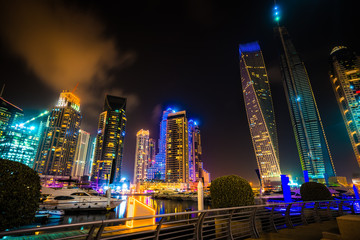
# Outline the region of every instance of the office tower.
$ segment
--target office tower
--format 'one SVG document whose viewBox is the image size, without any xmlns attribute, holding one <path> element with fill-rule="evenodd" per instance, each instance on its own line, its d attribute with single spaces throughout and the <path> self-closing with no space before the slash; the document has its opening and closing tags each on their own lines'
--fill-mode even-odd
<svg viewBox="0 0 360 240">
<path fill-rule="evenodd" d="M 0 139 L 0 158 L 9 160 L 19 162 L 28 166 L 31 168 L 33 167 L 34 161 L 38 147 L 39 141 L 39 136 L 36 131 L 34 126 L 28 127 L 20 125 L 13 126 L 8 126 L 4 132 Z"/>
<path fill-rule="evenodd" d="M 156 154 L 156 143 L 155 139 L 151 138 L 149 138 L 149 157 L 147 165 L 147 179 L 150 180 L 155 180 L 157 179 L 157 171 L 155 158 Z M 158 176 L 159 179 L 161 177 L 159 176 Z"/>
<path fill-rule="evenodd" d="M 189 181 L 195 182 L 200 181 L 198 180 L 202 178 L 202 165 L 201 156 L 202 152 L 201 143 L 201 139 L 200 130 L 196 122 L 192 120 L 188 120 L 188 126 L 189 130 L 188 131 L 189 135 L 188 139 L 189 145 Z"/>
<path fill-rule="evenodd" d="M 11 103 L 7 101 L 3 98 L 0 95 L 0 139 L 3 134 L 3 132 L 7 130 L 5 129 L 8 127 L 14 126 L 16 122 L 18 122 L 23 116 L 23 110 Z"/>
<path fill-rule="evenodd" d="M 75 155 L 72 168 L 71 176 L 75 178 L 79 178 L 83 176 L 85 167 L 88 150 L 89 143 L 90 137 L 90 133 L 80 129 L 79 132 L 76 149 Z"/>
<path fill-rule="evenodd" d="M 166 147 L 167 127 L 167 116 L 171 113 L 175 113 L 175 111 L 170 108 L 169 108 L 165 111 L 163 111 L 162 119 L 160 125 L 160 132 L 159 145 L 159 151 L 157 155 L 155 157 L 155 163 L 157 170 L 156 169 L 157 174 L 156 175 L 158 176 L 153 179 L 160 180 L 165 180 L 165 174 L 166 166 L 165 168 L 166 162 Z"/>
<path fill-rule="evenodd" d="M 264 184 L 280 181 L 280 175 L 281 173 L 279 163 L 278 143 L 273 105 L 269 82 L 263 56 L 258 41 L 239 45 L 240 61 L 240 69 L 242 86 L 245 105 L 250 131 L 257 163 L 261 178 Z"/>
<path fill-rule="evenodd" d="M 92 166 L 93 166 L 94 156 L 96 144 L 96 138 L 90 136 L 89 142 L 88 145 L 85 164 L 84 171 L 84 176 L 91 176 Z"/>
<path fill-rule="evenodd" d="M 121 179 L 121 173 L 124 142 L 126 121 L 127 121 L 125 113 L 126 109 L 126 98 L 108 95 L 106 95 L 103 111 L 100 115 L 99 119 L 95 153 L 93 165 L 92 176 L 93 186 L 99 188 L 111 183 L 118 184 Z"/>
<path fill-rule="evenodd" d="M 274 19 L 279 23 L 276 31 L 281 43 L 281 57 L 280 55 L 281 68 L 288 105 L 296 142 L 300 159 L 302 170 L 307 170 L 310 178 L 315 179 L 325 179 L 336 175 L 330 151 L 328 145 L 320 116 L 309 79 L 305 66 L 295 48 L 285 27 L 279 25 L 280 18 L 278 16 Z M 276 6 L 275 16 L 278 12 Z"/>
<path fill-rule="evenodd" d="M 80 104 L 80 99 L 72 92 L 64 90 L 60 95 L 57 105 L 53 108 L 49 118 L 47 126 L 45 128 L 40 140 L 39 148 L 35 160 L 34 169 L 40 174 L 44 175 L 65 176 L 70 176 L 73 164 L 80 126 L 81 119 Z"/>
<path fill-rule="evenodd" d="M 147 180 L 147 172 L 149 157 L 149 132 L 150 131 L 141 129 L 141 130 L 137 132 L 136 139 L 135 163 L 134 166 L 134 179 L 133 183 L 136 184 L 139 182 L 142 182 Z"/>
<path fill-rule="evenodd" d="M 352 51 L 344 46 L 337 46 L 330 52 L 331 63 L 330 78 L 339 107 L 344 120 L 347 131 L 359 166 L 360 166 L 360 58 Z"/>
<path fill-rule="evenodd" d="M 188 123 L 186 115 L 186 111 L 182 111 L 174 113 L 169 113 L 167 117 L 166 140 L 166 174 L 165 178 L 166 182 L 188 183 L 189 179 L 189 157 L 188 134 Z"/>
</svg>

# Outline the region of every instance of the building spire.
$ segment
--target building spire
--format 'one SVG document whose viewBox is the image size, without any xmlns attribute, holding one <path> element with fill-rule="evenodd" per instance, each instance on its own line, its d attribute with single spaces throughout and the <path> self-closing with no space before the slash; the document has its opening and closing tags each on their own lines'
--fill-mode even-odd
<svg viewBox="0 0 360 240">
<path fill-rule="evenodd" d="M 5 84 L 3 84 L 2 89 L 0 93 L 0 97 L 2 97 L 5 86 Z"/>
</svg>

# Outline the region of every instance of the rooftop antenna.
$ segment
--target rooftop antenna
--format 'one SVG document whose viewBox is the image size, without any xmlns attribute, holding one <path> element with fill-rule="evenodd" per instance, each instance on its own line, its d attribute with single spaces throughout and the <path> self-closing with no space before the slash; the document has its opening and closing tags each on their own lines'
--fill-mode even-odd
<svg viewBox="0 0 360 240">
<path fill-rule="evenodd" d="M 2 97 L 5 86 L 5 84 L 3 84 L 2 89 L 0 93 L 0 97 Z"/>
<path fill-rule="evenodd" d="M 75 92 L 79 84 L 79 82 L 78 82 L 72 91 L 72 93 L 76 93 Z"/>
</svg>

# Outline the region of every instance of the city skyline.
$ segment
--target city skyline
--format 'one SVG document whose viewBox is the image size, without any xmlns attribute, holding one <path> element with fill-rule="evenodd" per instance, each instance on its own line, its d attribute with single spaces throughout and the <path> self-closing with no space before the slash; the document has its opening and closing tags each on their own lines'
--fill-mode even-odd
<svg viewBox="0 0 360 240">
<path fill-rule="evenodd" d="M 102 111 L 100 106 L 90 108 L 86 106 L 95 101 L 101 102 L 106 93 L 129 98 L 127 110 L 128 121 L 124 153 L 124 172 L 128 178 L 132 177 L 136 130 L 143 128 L 149 129 L 155 139 L 159 139 L 158 122 L 161 118 L 161 111 L 170 106 L 193 112 L 202 130 L 203 158 L 213 177 L 229 174 L 237 174 L 256 182 L 256 162 L 251 143 L 239 81 L 239 71 L 237 51 L 237 45 L 242 42 L 248 42 L 259 39 L 269 71 L 269 79 L 274 99 L 274 105 L 279 133 L 279 150 L 282 170 L 285 174 L 300 175 L 295 169 L 301 169 L 289 118 L 279 71 L 279 61 L 272 32 L 274 25 L 271 19 L 272 2 L 251 3 L 234 5 L 232 10 L 220 4 L 210 4 L 211 10 L 193 5 L 177 7 L 173 12 L 174 16 L 166 14 L 166 6 L 150 5 L 150 9 L 161 15 L 145 23 L 151 14 L 141 7 L 137 16 L 144 14 L 139 20 L 127 19 L 131 14 L 125 14 L 125 18 L 119 20 L 115 13 L 116 3 L 109 1 L 104 5 L 111 5 L 111 11 L 91 1 L 87 3 L 76 2 L 80 11 L 96 9 L 94 14 L 107 27 L 108 33 L 116 39 L 119 49 L 127 53 L 132 51 L 136 53 L 136 57 L 130 65 L 120 67 L 110 77 L 114 79 L 107 90 L 95 84 L 93 88 L 93 98 L 82 98 L 84 130 L 96 135 L 97 115 Z M 279 2 L 296 47 L 302 56 L 309 74 L 338 175 L 350 177 L 352 173 L 359 171 L 349 139 L 330 84 L 328 75 L 329 67 L 328 58 L 330 50 L 336 45 L 345 45 L 359 52 L 359 48 L 350 30 L 351 14 L 343 16 L 335 10 L 345 8 L 346 4 L 337 1 L 327 6 L 334 11 L 318 14 L 323 3 L 293 3 Z M 40 76 L 26 58 L 13 56 L 13 52 L 7 49 L 7 44 L 3 42 L 0 46 L 2 68 L 6 85 L 3 95 L 5 99 L 23 109 L 29 118 L 54 105 L 57 93 L 49 82 L 40 80 L 44 75 Z M 247 25 L 240 23 L 255 14 L 260 18 Z M 80 82 L 78 91 L 86 91 L 87 85 Z M 78 82 L 72 81 L 65 89 L 72 89 Z M 308 16 L 300 21 L 298 11 Z M 117 31 L 115 27 L 119 22 L 121 30 Z M 130 4 L 130 13 L 136 8 Z M 162 17 L 166 17 L 168 23 L 163 22 Z M 245 7 L 248 11 L 239 11 Z M 132 27 L 126 28 L 128 22 Z M 104 82 L 111 81 L 107 77 Z M 197 31 L 200 26 L 203 30 Z"/>
</svg>

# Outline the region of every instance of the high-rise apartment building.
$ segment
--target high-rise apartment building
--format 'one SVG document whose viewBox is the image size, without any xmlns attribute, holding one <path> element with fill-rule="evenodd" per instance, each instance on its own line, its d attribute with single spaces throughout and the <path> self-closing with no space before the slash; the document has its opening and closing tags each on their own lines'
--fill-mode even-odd
<svg viewBox="0 0 360 240">
<path fill-rule="evenodd" d="M 165 178 L 166 182 L 188 183 L 189 179 L 189 163 L 188 128 L 188 123 L 186 115 L 186 111 L 182 111 L 174 113 L 169 113 L 167 116 L 166 141 L 166 172 Z"/>
<path fill-rule="evenodd" d="M 151 138 L 149 138 L 149 158 L 147 166 L 147 179 L 149 180 L 153 180 L 160 179 L 160 174 L 157 169 L 156 164 L 156 159 L 155 161 L 156 153 L 156 143 L 155 139 Z"/>
<path fill-rule="evenodd" d="M 90 137 L 90 133 L 80 129 L 78 138 L 77 143 L 75 155 L 72 168 L 71 176 L 75 178 L 79 178 L 83 176 L 86 162 L 89 144 Z"/>
<path fill-rule="evenodd" d="M 92 166 L 93 166 L 94 156 L 96 144 L 96 138 L 90 136 L 89 144 L 88 145 L 85 165 L 84 170 L 84 176 L 91 176 Z"/>
<path fill-rule="evenodd" d="M 23 111 L 22 109 L 7 101 L 3 98 L 0 95 L 0 139 L 7 127 L 15 126 L 15 125 L 23 116 Z"/>
<path fill-rule="evenodd" d="M 258 41 L 239 45 L 240 61 L 240 66 L 241 80 L 246 111 L 252 140 L 257 163 L 262 181 L 266 184 L 267 183 L 280 181 L 280 174 L 281 174 L 279 161 L 278 144 L 274 111 L 269 81 L 262 53 Z"/>
<path fill-rule="evenodd" d="M 16 126 L 7 127 L 3 134 L 0 138 L 0 158 L 9 160 L 19 162 L 28 166 L 32 169 L 39 143 L 39 136 L 34 126 L 28 127 L 20 125 L 14 125 Z"/>
<path fill-rule="evenodd" d="M 57 105 L 53 108 L 46 127 L 45 128 L 40 140 L 39 148 L 35 160 L 34 169 L 40 174 L 44 175 L 65 176 L 70 176 L 73 164 L 80 126 L 81 119 L 80 106 L 80 99 L 73 92 L 63 91 L 60 95 Z"/>
<path fill-rule="evenodd" d="M 200 130 L 196 122 L 192 120 L 188 120 L 188 126 L 189 130 L 188 131 L 189 135 L 188 139 L 189 145 L 189 181 L 196 182 L 203 177 L 202 174 L 202 162 L 201 157 L 202 153 L 201 140 Z"/>
<path fill-rule="evenodd" d="M 357 161 L 360 167 L 360 58 L 351 50 L 344 46 L 338 46 L 333 48 L 330 54 L 331 62 L 330 78 L 337 101 L 352 145 Z"/>
<path fill-rule="evenodd" d="M 134 179 L 133 183 L 136 184 L 139 182 L 142 182 L 147 180 L 147 174 L 149 158 L 149 132 L 150 131 L 141 129 L 141 130 L 137 132 L 136 139 L 136 150 L 135 154 L 134 175 Z"/>
<path fill-rule="evenodd" d="M 126 98 L 108 95 L 106 95 L 103 110 L 99 117 L 98 130 L 96 140 L 96 146 L 92 174 L 92 180 L 94 187 L 98 188 L 103 186 L 112 182 L 115 184 L 119 183 L 121 179 L 121 173 L 124 142 L 126 121 L 127 121 L 125 112 L 126 110 Z M 114 178 L 110 179 L 111 175 Z"/>
<path fill-rule="evenodd" d="M 155 163 L 156 169 L 151 170 L 154 172 L 154 179 L 159 180 L 165 180 L 166 162 L 166 147 L 167 127 L 167 118 L 170 113 L 175 113 L 175 111 L 170 108 L 166 109 L 168 110 L 163 111 L 162 119 L 160 125 L 160 135 L 159 142 L 158 146 L 159 150 L 158 154 L 155 157 Z"/>
<path fill-rule="evenodd" d="M 280 59 L 285 91 L 288 103 L 289 110 L 296 142 L 300 159 L 302 170 L 307 170 L 310 178 L 316 180 L 334 176 L 336 175 L 331 155 L 320 116 L 306 69 L 304 64 L 294 46 L 286 28 L 278 25 L 276 29 L 281 45 L 281 59 Z M 279 16 L 274 19 L 279 22 Z"/>
</svg>

